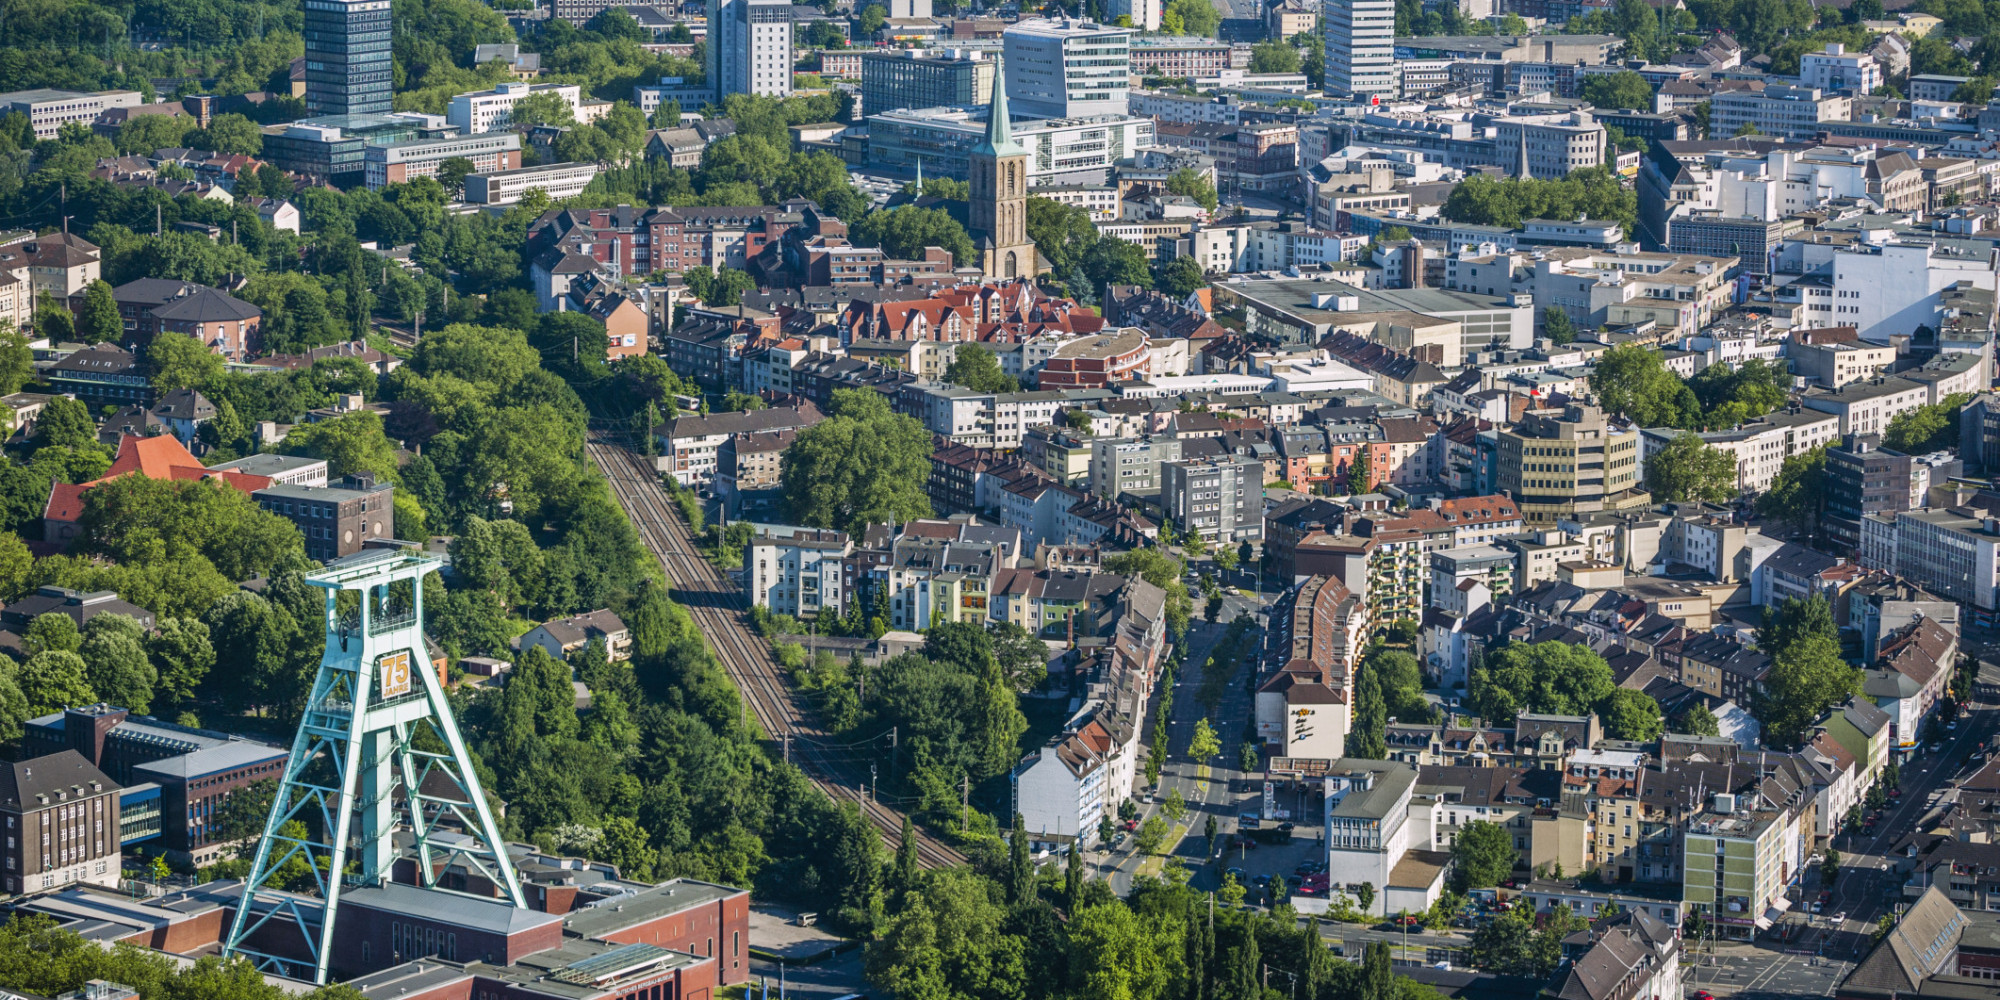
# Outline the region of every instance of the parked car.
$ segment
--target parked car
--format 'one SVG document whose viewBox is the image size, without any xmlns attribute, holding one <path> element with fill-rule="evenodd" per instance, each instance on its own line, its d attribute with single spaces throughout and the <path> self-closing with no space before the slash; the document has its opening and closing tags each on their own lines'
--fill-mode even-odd
<svg viewBox="0 0 2000 1000">
<path fill-rule="evenodd" d="M 1246 874 L 1240 867 L 1230 867 L 1226 869 L 1224 874 L 1235 878 L 1239 883 L 1244 881 Z"/>
</svg>

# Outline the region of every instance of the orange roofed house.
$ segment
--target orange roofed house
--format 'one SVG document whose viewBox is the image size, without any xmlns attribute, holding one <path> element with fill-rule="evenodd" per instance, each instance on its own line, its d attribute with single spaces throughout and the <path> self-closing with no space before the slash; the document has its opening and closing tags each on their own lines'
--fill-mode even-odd
<svg viewBox="0 0 2000 1000">
<path fill-rule="evenodd" d="M 117 458 L 102 478 L 83 484 L 54 483 L 43 514 L 44 546 L 64 549 L 79 536 L 85 494 L 93 487 L 133 473 L 150 479 L 216 482 L 251 496 L 263 508 L 296 524 L 304 537 L 308 556 L 326 561 L 360 551 L 371 539 L 393 537 L 391 486 L 377 486 L 365 477 L 348 477 L 331 486 L 306 486 L 276 481 L 270 476 L 203 467 L 171 434 L 148 437 L 125 435 L 120 438 Z"/>
</svg>

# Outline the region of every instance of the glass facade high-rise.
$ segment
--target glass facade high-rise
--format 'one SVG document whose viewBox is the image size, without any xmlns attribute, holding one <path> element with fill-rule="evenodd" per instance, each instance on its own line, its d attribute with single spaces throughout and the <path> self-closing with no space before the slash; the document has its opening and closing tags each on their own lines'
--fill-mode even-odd
<svg viewBox="0 0 2000 1000">
<path fill-rule="evenodd" d="M 388 114 L 392 109 L 391 0 L 305 0 L 304 11 L 306 105 L 309 116 Z"/>
</svg>

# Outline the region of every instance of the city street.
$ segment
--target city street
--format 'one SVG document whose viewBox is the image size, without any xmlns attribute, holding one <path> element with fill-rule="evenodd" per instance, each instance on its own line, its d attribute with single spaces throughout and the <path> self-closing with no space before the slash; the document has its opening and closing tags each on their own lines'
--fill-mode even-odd
<svg viewBox="0 0 2000 1000">
<path fill-rule="evenodd" d="M 1196 874 L 1197 884 L 1202 882 L 1205 819 L 1213 815 L 1220 830 L 1234 830 L 1240 802 L 1251 802 L 1255 796 L 1230 792 L 1231 782 L 1244 776 L 1235 766 L 1243 723 L 1252 716 L 1252 698 L 1242 690 L 1244 664 L 1236 664 L 1217 716 L 1210 719 L 1222 745 L 1222 754 L 1207 766 L 1206 776 L 1197 775 L 1198 767 L 1185 756 L 1197 722 L 1207 713 L 1195 695 L 1200 690 L 1201 667 L 1238 612 L 1256 615 L 1262 609 L 1255 596 L 1224 595 L 1224 607 L 1215 625 L 1207 622 L 1202 614 L 1205 601 L 1195 592 L 1195 619 L 1190 625 L 1187 656 L 1177 681 L 1170 724 L 1170 753 L 1152 803 L 1140 802 L 1140 823 L 1159 812 L 1170 790 L 1179 789 L 1189 809 L 1180 821 L 1187 833 L 1175 855 Z M 1113 890 L 1123 896 L 1148 859 L 1134 849 L 1131 835 L 1099 863 L 1099 871 L 1109 877 Z M 1150 737 L 1151 712 L 1145 722 Z"/>
</svg>

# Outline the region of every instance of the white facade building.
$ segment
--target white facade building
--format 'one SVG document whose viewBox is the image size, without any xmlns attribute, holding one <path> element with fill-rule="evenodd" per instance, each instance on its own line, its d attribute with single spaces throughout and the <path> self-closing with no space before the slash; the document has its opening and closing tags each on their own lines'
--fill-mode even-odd
<svg viewBox="0 0 2000 1000">
<path fill-rule="evenodd" d="M 1394 59 L 1395 5 L 1393 0 L 1328 0 L 1323 9 L 1325 24 L 1325 89 L 1328 94 L 1368 98 L 1392 99 L 1399 92 L 1400 76 Z"/>
<path fill-rule="evenodd" d="M 1086 20 L 1029 18 L 1018 22 L 1005 30 L 1003 72 L 1007 96 L 1015 112 L 1027 117 L 1058 118 L 1127 114 L 1130 69 L 1129 29 L 1107 26 Z"/>
<path fill-rule="evenodd" d="M 581 122 L 583 118 L 581 88 L 574 84 L 530 84 L 522 82 L 501 83 L 491 91 L 461 94 L 452 99 L 447 110 L 447 121 L 465 135 L 505 129 L 511 125 L 513 107 L 531 94 L 554 93 L 569 105 L 572 116 Z"/>
<path fill-rule="evenodd" d="M 1864 52 L 1848 53 L 1842 43 L 1827 43 L 1823 52 L 1803 54 L 1800 58 L 1800 85 L 1830 92 L 1845 92 L 1868 95 L 1884 83 L 1884 73 L 1871 54 Z"/>
<path fill-rule="evenodd" d="M 744 556 L 744 579 L 748 598 L 753 605 L 796 618 L 811 619 L 824 610 L 836 615 L 843 612 L 843 561 L 850 549 L 849 537 L 843 532 L 800 528 L 787 537 L 761 536 L 751 542 Z"/>
<path fill-rule="evenodd" d="M 597 163 L 556 163 L 481 174 L 472 174 L 465 177 L 464 200 L 471 204 L 505 205 L 518 202 L 527 191 L 539 189 L 546 192 L 551 200 L 559 200 L 581 194 L 598 172 Z"/>
</svg>

